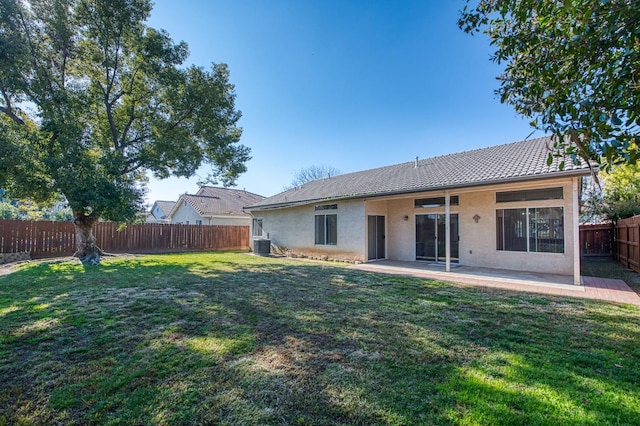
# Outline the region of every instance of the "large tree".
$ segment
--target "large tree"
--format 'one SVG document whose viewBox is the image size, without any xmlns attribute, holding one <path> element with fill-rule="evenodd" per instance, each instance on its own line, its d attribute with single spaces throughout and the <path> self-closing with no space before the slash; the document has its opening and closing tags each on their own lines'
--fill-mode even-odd
<svg viewBox="0 0 640 426">
<path fill-rule="evenodd" d="M 458 25 L 468 33 L 483 32 L 487 34 L 495 51 L 491 57 L 492 61 L 505 65 L 504 71 L 498 78 L 500 86 L 496 91 L 502 101 L 513 106 L 517 112 L 530 119 L 533 127 L 558 136 L 554 147 L 556 154 L 568 153 L 574 160 L 582 158 L 598 164 L 605 170 L 618 163 L 634 164 L 640 157 L 638 138 L 640 126 L 640 0 L 468 0 L 459 20 Z"/>
<path fill-rule="evenodd" d="M 64 194 L 73 212 L 78 238 L 78 258 L 96 259 L 99 252 L 91 227 L 99 218 L 123 222 L 134 219 L 143 204 L 148 172 L 158 178 L 192 176 L 201 165 L 211 165 L 210 180 L 229 185 L 246 169 L 245 163 L 249 158 L 249 149 L 239 143 L 241 129 L 236 125 L 241 113 L 234 108 L 235 95 L 226 64 L 213 64 L 211 70 L 183 65 L 189 53 L 185 42 L 174 43 L 166 32 L 148 27 L 145 23 L 151 11 L 150 0 L 0 0 L 0 170 L 0 185 L 13 197 L 26 197 L 43 202 Z"/>
</svg>

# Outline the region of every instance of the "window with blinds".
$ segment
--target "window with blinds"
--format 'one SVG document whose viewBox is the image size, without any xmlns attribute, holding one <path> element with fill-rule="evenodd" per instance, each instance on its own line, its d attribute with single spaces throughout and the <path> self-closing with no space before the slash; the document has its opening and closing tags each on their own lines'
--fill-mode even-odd
<svg viewBox="0 0 640 426">
<path fill-rule="evenodd" d="M 497 209 L 496 214 L 496 250 L 556 253 L 564 253 L 564 216 L 562 207 L 546 207 L 539 208 Z"/>
</svg>

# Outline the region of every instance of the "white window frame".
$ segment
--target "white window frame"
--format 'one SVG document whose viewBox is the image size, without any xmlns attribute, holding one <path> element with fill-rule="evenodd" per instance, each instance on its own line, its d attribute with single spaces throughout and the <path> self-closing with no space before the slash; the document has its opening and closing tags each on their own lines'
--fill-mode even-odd
<svg viewBox="0 0 640 426">
<path fill-rule="evenodd" d="M 263 218 L 261 217 L 254 217 L 252 220 L 252 237 L 262 237 L 264 234 L 263 222 Z M 260 223 L 258 227 L 260 231 L 260 234 L 256 233 L 256 223 Z"/>
</svg>

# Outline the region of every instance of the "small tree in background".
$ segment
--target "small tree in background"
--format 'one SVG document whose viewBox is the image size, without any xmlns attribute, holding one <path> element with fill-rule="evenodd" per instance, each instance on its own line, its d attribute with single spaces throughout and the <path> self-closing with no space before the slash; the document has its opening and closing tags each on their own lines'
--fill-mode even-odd
<svg viewBox="0 0 640 426">
<path fill-rule="evenodd" d="M 640 165 L 636 164 L 628 164 L 614 167 L 610 172 L 602 175 L 603 187 L 601 210 L 604 215 L 613 220 L 623 219 L 637 215 L 640 215 Z"/>
<path fill-rule="evenodd" d="M 290 184 L 282 189 L 286 190 L 291 189 L 312 181 L 320 179 L 329 178 L 341 174 L 340 170 L 328 165 L 312 165 L 302 169 L 294 171 L 294 176 Z"/>
<path fill-rule="evenodd" d="M 0 202 L 0 219 L 16 220 L 20 218 L 20 212 L 17 207 L 14 206 L 7 202 Z"/>
</svg>

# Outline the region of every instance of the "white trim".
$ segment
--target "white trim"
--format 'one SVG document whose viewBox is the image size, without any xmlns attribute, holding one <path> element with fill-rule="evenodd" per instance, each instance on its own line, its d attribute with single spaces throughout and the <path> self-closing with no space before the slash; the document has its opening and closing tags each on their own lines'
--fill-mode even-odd
<svg viewBox="0 0 640 426">
<path fill-rule="evenodd" d="M 574 285 L 581 285 L 580 253 L 579 230 L 579 219 L 580 215 L 579 208 L 579 182 L 580 178 L 576 177 L 572 179 L 572 201 L 573 219 L 572 223 L 573 231 L 573 267 Z"/>
<path fill-rule="evenodd" d="M 445 271 L 450 273 L 451 267 L 451 258 L 450 223 L 450 195 L 449 191 L 445 191 L 445 253 Z"/>
</svg>

